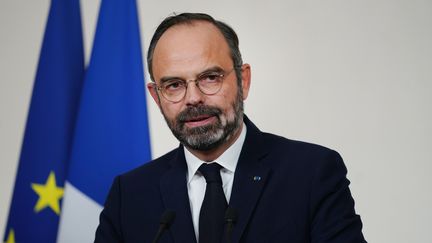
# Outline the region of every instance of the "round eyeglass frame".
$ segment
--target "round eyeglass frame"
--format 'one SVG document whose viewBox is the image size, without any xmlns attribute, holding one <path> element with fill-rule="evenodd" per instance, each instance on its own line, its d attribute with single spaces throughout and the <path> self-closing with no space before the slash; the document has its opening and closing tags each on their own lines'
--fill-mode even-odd
<svg viewBox="0 0 432 243">
<path fill-rule="evenodd" d="M 199 84 L 200 84 L 200 78 L 202 77 L 198 77 L 195 79 L 183 80 L 185 85 L 185 89 L 184 90 L 183 95 L 179 95 L 180 98 L 176 99 L 174 99 L 171 97 L 167 96 L 167 95 L 164 91 L 164 87 L 161 85 L 157 85 L 155 82 L 154 85 L 156 88 L 162 95 L 167 101 L 174 102 L 174 103 L 179 102 L 185 98 L 187 92 L 188 86 L 190 82 L 194 82 L 196 86 L 201 93 L 205 95 L 213 95 L 217 93 L 221 90 L 222 84 L 226 77 L 230 75 L 235 69 L 235 67 L 230 70 L 231 71 L 226 72 L 216 75 L 217 76 L 221 79 L 219 83 L 220 83 L 218 89 L 213 92 L 207 92 L 203 91 Z"/>
</svg>

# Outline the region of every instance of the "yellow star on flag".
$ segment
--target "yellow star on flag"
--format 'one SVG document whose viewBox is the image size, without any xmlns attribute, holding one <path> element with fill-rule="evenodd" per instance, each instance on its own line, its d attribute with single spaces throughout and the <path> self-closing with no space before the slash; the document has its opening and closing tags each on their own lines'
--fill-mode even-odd
<svg viewBox="0 0 432 243">
<path fill-rule="evenodd" d="M 15 243 L 15 238 L 14 231 L 12 228 L 9 232 L 8 237 L 5 243 Z"/>
<path fill-rule="evenodd" d="M 58 216 L 60 213 L 60 200 L 63 196 L 64 191 L 62 187 L 57 187 L 56 183 L 55 174 L 52 170 L 49 175 L 45 184 L 40 184 L 32 183 L 31 188 L 38 194 L 39 198 L 36 204 L 34 209 L 36 213 L 40 212 L 42 210 L 47 207 L 50 207 Z"/>
</svg>

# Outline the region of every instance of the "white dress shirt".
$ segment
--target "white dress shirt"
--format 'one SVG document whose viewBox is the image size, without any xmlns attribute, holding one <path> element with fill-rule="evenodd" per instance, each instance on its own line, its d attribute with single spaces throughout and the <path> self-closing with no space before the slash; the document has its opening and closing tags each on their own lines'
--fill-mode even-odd
<svg viewBox="0 0 432 243">
<path fill-rule="evenodd" d="M 188 193 L 194 229 L 197 241 L 199 238 L 198 231 L 199 223 L 199 216 L 202 203 L 204 199 L 206 187 L 206 182 L 204 176 L 197 170 L 201 165 L 206 162 L 199 159 L 185 148 L 183 148 L 188 169 L 187 182 Z M 246 125 L 243 124 L 241 133 L 235 142 L 221 155 L 214 161 L 222 166 L 221 175 L 224 193 L 228 203 L 231 195 L 234 175 L 240 154 L 246 135 Z"/>
</svg>

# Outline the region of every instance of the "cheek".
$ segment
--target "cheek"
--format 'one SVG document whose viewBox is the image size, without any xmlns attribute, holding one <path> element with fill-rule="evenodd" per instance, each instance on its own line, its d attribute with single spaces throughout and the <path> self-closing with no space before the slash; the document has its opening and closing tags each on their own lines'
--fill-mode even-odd
<svg viewBox="0 0 432 243">
<path fill-rule="evenodd" d="M 161 102 L 161 108 L 165 116 L 171 119 L 177 116 L 181 111 L 181 105 L 173 103 Z"/>
<path fill-rule="evenodd" d="M 223 94 L 223 99 L 224 99 L 227 106 L 231 106 L 237 99 L 238 89 L 237 83 L 235 82 L 233 82 L 228 86 L 227 87 L 222 94 Z"/>
<path fill-rule="evenodd" d="M 218 102 L 219 106 L 227 116 L 231 117 L 233 112 L 234 112 L 233 104 L 236 102 L 237 96 L 237 88 L 235 87 L 228 87 L 230 88 L 226 90 L 222 90 L 220 91 L 225 91 L 220 93 L 220 96 L 218 96 Z"/>
</svg>

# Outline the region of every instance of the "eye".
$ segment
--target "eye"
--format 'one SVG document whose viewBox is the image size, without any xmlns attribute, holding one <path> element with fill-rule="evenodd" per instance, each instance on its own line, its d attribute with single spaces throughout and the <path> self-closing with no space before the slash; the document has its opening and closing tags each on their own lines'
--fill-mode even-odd
<svg viewBox="0 0 432 243">
<path fill-rule="evenodd" d="M 170 81 L 166 81 L 163 85 L 163 88 L 168 91 L 176 91 L 183 88 L 185 85 L 183 80 L 168 80 Z"/>
<path fill-rule="evenodd" d="M 199 77 L 200 82 L 211 83 L 215 83 L 220 82 L 220 80 L 222 76 L 222 74 L 216 72 L 212 72 L 212 73 L 203 74 L 203 75 Z"/>
</svg>

